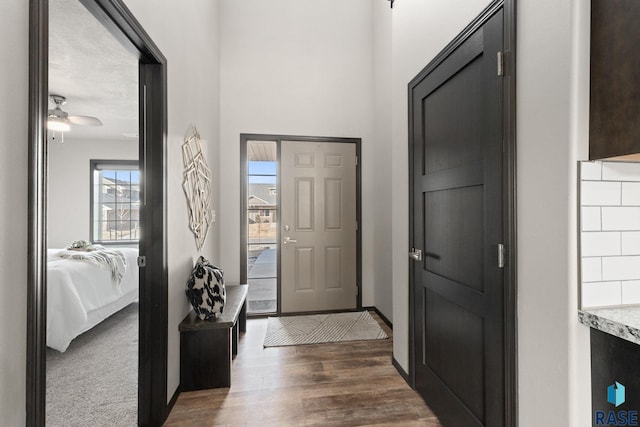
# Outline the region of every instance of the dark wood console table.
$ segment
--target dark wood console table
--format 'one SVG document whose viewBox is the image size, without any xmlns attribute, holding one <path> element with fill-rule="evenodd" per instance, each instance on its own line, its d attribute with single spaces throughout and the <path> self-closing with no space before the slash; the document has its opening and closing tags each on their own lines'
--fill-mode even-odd
<svg viewBox="0 0 640 427">
<path fill-rule="evenodd" d="M 237 354 L 238 334 L 246 331 L 246 298 L 248 290 L 248 285 L 226 285 L 226 301 L 222 315 L 216 321 L 200 320 L 192 310 L 179 325 L 180 337 L 180 372 L 181 390 L 188 391 L 216 388 L 231 387 L 231 367 L 232 357 Z"/>
</svg>

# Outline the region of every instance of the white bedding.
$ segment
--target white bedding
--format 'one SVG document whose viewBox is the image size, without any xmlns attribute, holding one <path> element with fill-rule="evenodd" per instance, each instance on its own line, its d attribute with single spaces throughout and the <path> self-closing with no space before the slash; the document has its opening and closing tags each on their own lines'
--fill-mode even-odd
<svg viewBox="0 0 640 427">
<path fill-rule="evenodd" d="M 126 271 L 119 286 L 112 281 L 110 269 L 97 266 L 85 261 L 61 258 L 57 254 L 63 249 L 49 249 L 47 267 L 47 345 L 63 353 L 74 338 L 93 327 L 111 315 L 138 299 L 138 280 L 139 276 L 137 264 L 138 248 L 116 248 L 124 254 L 127 264 Z"/>
</svg>

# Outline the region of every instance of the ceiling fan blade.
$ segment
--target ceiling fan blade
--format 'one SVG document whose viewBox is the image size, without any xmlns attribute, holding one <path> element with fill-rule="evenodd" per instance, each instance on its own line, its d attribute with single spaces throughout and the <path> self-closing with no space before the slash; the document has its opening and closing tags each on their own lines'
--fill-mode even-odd
<svg viewBox="0 0 640 427">
<path fill-rule="evenodd" d="M 102 126 L 103 124 L 98 118 L 89 116 L 73 115 L 69 115 L 68 118 L 71 123 L 79 125 L 94 126 Z"/>
</svg>

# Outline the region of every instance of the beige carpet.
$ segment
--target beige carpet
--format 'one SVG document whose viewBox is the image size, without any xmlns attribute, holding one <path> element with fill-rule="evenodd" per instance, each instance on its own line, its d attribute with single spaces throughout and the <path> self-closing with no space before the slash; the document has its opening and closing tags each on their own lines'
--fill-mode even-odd
<svg viewBox="0 0 640 427">
<path fill-rule="evenodd" d="M 60 353 L 47 347 L 46 425 L 52 427 L 120 426 L 137 426 L 138 334 L 138 303 L 133 303 L 90 330 L 73 340 L 66 352 Z"/>
<path fill-rule="evenodd" d="M 368 340 L 387 339 L 388 337 L 368 311 L 351 312 L 327 314 L 294 316 L 269 317 L 267 329 L 263 347 L 273 347 L 338 342 Z"/>
</svg>

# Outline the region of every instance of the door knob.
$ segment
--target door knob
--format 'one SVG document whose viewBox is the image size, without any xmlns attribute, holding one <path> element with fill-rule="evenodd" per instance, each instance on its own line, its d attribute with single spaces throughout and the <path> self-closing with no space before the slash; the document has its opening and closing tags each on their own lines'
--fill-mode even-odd
<svg viewBox="0 0 640 427">
<path fill-rule="evenodd" d="M 420 249 L 416 249 L 412 248 L 412 250 L 409 254 L 409 257 L 417 261 L 421 261 L 422 259 L 422 252 Z"/>
<path fill-rule="evenodd" d="M 291 238 L 287 236 L 287 238 L 286 236 L 283 242 L 285 245 L 289 243 L 297 243 L 297 240 L 291 239 Z"/>
</svg>

